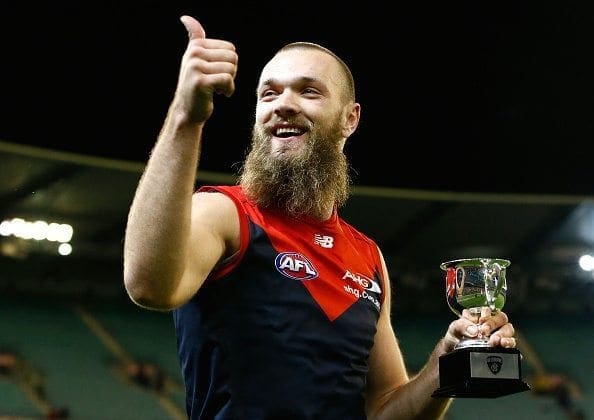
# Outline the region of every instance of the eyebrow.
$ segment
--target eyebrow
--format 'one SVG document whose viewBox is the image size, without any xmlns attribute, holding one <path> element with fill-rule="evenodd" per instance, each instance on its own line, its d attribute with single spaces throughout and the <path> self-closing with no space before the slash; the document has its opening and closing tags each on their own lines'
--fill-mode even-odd
<svg viewBox="0 0 594 420">
<path fill-rule="evenodd" d="M 301 76 L 291 81 L 291 83 L 309 84 L 311 83 L 324 84 L 322 80 L 318 78 L 306 76 Z M 258 87 L 258 92 L 261 87 L 266 86 L 275 85 L 281 83 L 277 80 L 279 79 L 269 78 L 262 82 Z"/>
</svg>

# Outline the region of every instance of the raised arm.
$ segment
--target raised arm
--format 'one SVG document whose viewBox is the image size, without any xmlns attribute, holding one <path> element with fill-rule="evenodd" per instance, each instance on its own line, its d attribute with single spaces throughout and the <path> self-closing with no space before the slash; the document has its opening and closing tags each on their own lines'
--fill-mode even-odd
<svg viewBox="0 0 594 420">
<path fill-rule="evenodd" d="M 214 265 L 226 254 L 236 226 L 236 214 L 231 201 L 218 194 L 193 194 L 200 154 L 203 127 L 213 111 L 213 94 L 219 93 L 229 96 L 233 93 L 238 58 L 233 44 L 227 41 L 206 38 L 205 32 L 199 21 L 184 15 L 181 19 L 189 34 L 188 45 L 181 62 L 177 87 L 165 121 L 138 186 L 129 212 L 124 244 L 124 283 L 131 300 L 144 307 L 160 310 L 172 309 L 182 304 L 196 292 Z"/>
</svg>

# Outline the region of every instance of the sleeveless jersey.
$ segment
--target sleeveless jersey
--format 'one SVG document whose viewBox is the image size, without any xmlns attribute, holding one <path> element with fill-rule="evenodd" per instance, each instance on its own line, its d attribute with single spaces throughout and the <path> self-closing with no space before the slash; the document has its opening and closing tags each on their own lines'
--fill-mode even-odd
<svg viewBox="0 0 594 420">
<path fill-rule="evenodd" d="M 364 419 L 365 394 L 369 352 L 372 346 L 384 294 L 382 265 L 376 244 L 340 218 L 335 210 L 329 220 L 322 222 L 307 218 L 290 218 L 274 211 L 260 209 L 245 197 L 240 186 L 206 186 L 199 190 L 224 193 L 236 203 L 240 220 L 241 247 L 237 253 L 215 269 L 193 298 L 173 312 L 179 358 L 186 391 L 186 408 L 189 419 L 289 420 L 294 419 Z"/>
</svg>

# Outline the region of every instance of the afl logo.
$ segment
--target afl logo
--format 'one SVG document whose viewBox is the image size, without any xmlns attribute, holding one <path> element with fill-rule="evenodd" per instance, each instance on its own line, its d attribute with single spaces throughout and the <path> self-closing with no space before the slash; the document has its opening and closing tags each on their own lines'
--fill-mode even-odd
<svg viewBox="0 0 594 420">
<path fill-rule="evenodd" d="M 278 271 L 285 276 L 297 280 L 310 280 L 318 277 L 318 273 L 311 262 L 302 254 L 294 252 L 285 252 L 277 255 L 275 262 L 275 266 Z"/>
</svg>

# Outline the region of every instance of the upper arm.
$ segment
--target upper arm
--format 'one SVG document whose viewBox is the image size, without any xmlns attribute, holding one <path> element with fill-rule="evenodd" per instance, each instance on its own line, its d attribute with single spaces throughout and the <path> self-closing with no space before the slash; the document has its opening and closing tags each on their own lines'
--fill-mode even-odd
<svg viewBox="0 0 594 420">
<path fill-rule="evenodd" d="M 404 361 L 391 321 L 391 289 L 389 276 L 382 256 L 382 265 L 384 276 L 385 299 L 381 310 L 374 341 L 369 358 L 369 370 L 367 381 L 366 410 L 370 418 L 387 402 L 392 392 L 409 381 L 408 375 Z"/>
<path fill-rule="evenodd" d="M 185 269 L 174 297 L 174 306 L 179 306 L 191 298 L 200 288 L 210 273 L 220 261 L 238 251 L 240 246 L 240 226 L 237 208 L 232 199 L 222 193 L 214 192 L 195 192 L 192 198 L 191 225 L 186 254 Z"/>
</svg>

